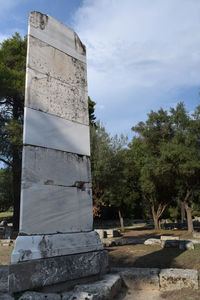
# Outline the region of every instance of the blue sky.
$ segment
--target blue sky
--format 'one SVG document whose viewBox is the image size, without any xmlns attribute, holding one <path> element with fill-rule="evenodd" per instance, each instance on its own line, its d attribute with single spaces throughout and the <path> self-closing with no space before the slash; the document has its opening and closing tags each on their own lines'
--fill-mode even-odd
<svg viewBox="0 0 200 300">
<path fill-rule="evenodd" d="M 131 127 L 135 125 L 140 121 L 145 120 L 147 114 L 151 109 L 157 110 L 161 107 L 168 109 L 183 100 L 189 112 L 194 110 L 196 106 L 200 104 L 200 13 L 200 0 L 194 0 L 94 0 L 0 0 L 0 41 L 11 36 L 16 30 L 22 35 L 27 34 L 28 15 L 30 11 L 36 10 L 51 15 L 75 30 L 87 48 L 88 74 L 88 91 L 90 96 L 96 103 L 96 115 L 106 127 L 111 134 L 120 133 L 126 134 L 131 138 Z"/>
</svg>

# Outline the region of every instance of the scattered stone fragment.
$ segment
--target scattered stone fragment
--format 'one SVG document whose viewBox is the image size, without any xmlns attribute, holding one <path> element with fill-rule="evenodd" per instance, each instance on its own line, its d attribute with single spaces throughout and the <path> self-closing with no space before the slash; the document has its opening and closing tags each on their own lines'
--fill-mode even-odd
<svg viewBox="0 0 200 300">
<path fill-rule="evenodd" d="M 161 243 L 161 247 L 164 248 L 179 248 L 179 243 L 180 245 L 179 240 L 162 240 Z"/>
<path fill-rule="evenodd" d="M 161 245 L 161 240 L 160 239 L 151 238 L 147 239 L 144 243 L 146 245 Z"/>
<path fill-rule="evenodd" d="M 160 280 L 160 286 L 162 290 L 176 290 L 184 288 L 197 289 L 198 289 L 198 272 L 197 270 L 183 269 L 161 269 L 159 274 Z"/>
<path fill-rule="evenodd" d="M 159 269 L 157 268 L 114 268 L 111 270 L 119 272 L 120 275 L 127 288 L 132 289 L 159 289 Z"/>
<path fill-rule="evenodd" d="M 193 235 L 193 237 L 196 238 L 200 239 L 200 232 L 195 232 L 194 230 Z"/>
<path fill-rule="evenodd" d="M 77 285 L 74 290 L 76 292 L 86 292 L 95 296 L 94 300 L 114 299 L 114 296 L 117 295 L 121 288 L 121 280 L 120 275 L 116 274 L 108 274 L 103 277 L 103 280 L 101 280 L 97 282 L 85 285 Z"/>
<path fill-rule="evenodd" d="M 161 241 L 165 241 L 168 240 L 166 241 L 171 240 L 180 240 L 179 236 L 161 236 L 160 239 Z"/>
</svg>

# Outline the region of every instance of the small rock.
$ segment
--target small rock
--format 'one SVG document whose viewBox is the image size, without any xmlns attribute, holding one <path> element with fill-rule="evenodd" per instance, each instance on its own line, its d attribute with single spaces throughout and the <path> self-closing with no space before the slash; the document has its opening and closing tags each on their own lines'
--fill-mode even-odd
<svg viewBox="0 0 200 300">
<path fill-rule="evenodd" d="M 160 239 L 161 241 L 165 241 L 168 240 L 166 241 L 171 240 L 179 240 L 181 239 L 177 236 L 161 236 Z"/>
<path fill-rule="evenodd" d="M 193 242 L 189 241 L 186 241 L 185 244 L 185 249 L 190 250 L 194 250 L 194 246 Z"/>
<path fill-rule="evenodd" d="M 147 239 L 144 243 L 146 245 L 161 245 L 161 240 L 160 239 L 150 238 L 151 239 Z"/>
<path fill-rule="evenodd" d="M 194 230 L 193 235 L 193 237 L 196 238 L 200 239 L 200 232 L 195 232 Z"/>
</svg>

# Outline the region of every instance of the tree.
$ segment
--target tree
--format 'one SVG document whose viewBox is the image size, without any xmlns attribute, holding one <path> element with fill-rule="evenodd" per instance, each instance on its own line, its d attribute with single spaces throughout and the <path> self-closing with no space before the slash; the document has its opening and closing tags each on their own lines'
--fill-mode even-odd
<svg viewBox="0 0 200 300">
<path fill-rule="evenodd" d="M 12 182 L 12 173 L 10 168 L 5 168 L 7 169 L 0 169 L 0 211 L 6 211 L 13 205 L 13 201 Z"/>
<path fill-rule="evenodd" d="M 161 158 L 165 164 L 166 168 L 170 169 L 171 173 L 175 178 L 175 182 L 177 191 L 178 198 L 182 198 L 182 201 L 184 205 L 187 217 L 188 227 L 188 232 L 193 232 L 192 212 L 194 204 L 199 202 L 200 190 L 200 145 L 199 136 L 200 124 L 199 120 L 200 112 L 200 107 L 197 107 L 193 115 L 189 115 L 186 111 L 183 103 L 179 103 L 175 109 L 171 108 L 171 116 L 173 123 L 174 135 L 170 142 L 168 142 L 162 150 L 162 156 Z"/>
<path fill-rule="evenodd" d="M 21 168 L 22 139 L 23 121 L 24 98 L 25 80 L 26 50 L 26 44 L 27 46 L 26 37 L 22 39 L 17 32 L 12 38 L 6 40 L 1 44 L 0 51 L 0 161 L 12 169 L 14 206 L 14 214 L 13 223 L 14 230 L 18 230 L 19 224 L 20 196 Z"/>
<path fill-rule="evenodd" d="M 94 101 L 93 102 L 89 96 L 88 97 L 88 105 L 89 117 L 90 125 L 96 126 L 95 119 L 96 121 L 96 117 L 94 111 L 95 113 L 95 107 L 96 103 Z"/>
<path fill-rule="evenodd" d="M 161 155 L 161 149 L 162 145 L 168 142 L 172 138 L 173 134 L 173 129 L 171 119 L 167 112 L 161 109 L 157 112 L 151 111 L 148 115 L 147 121 L 138 123 L 132 130 L 139 134 L 139 137 L 133 139 L 133 143 L 137 140 L 141 150 L 137 153 L 137 157 L 139 156 L 140 163 L 142 160 L 139 179 L 140 186 L 143 196 L 143 198 L 148 200 L 151 205 L 151 208 L 154 221 L 155 229 L 159 228 L 159 220 L 166 208 L 168 204 L 172 199 L 173 189 L 173 182 L 169 172 L 165 167 L 165 166 L 160 159 Z"/>
</svg>

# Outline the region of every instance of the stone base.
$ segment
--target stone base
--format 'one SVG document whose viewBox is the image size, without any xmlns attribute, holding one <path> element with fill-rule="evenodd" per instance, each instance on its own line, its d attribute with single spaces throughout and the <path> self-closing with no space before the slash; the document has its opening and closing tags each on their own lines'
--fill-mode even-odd
<svg viewBox="0 0 200 300">
<path fill-rule="evenodd" d="M 98 234 L 94 231 L 89 232 L 73 233 L 58 234 L 46 235 L 18 236 L 16 240 L 14 249 L 11 256 L 11 264 L 26 261 L 37 259 L 74 254 L 82 253 L 100 250 L 103 250 L 103 245 Z"/>
<path fill-rule="evenodd" d="M 9 291 L 11 293 L 15 293 L 27 290 L 37 289 L 54 284 L 86 277 L 104 274 L 107 270 L 108 263 L 107 256 L 107 252 L 103 250 L 99 251 L 96 251 L 85 253 L 70 255 L 53 257 L 49 258 L 27 261 L 15 264 L 11 264 L 9 267 L 9 277 L 8 275 Z"/>
</svg>

